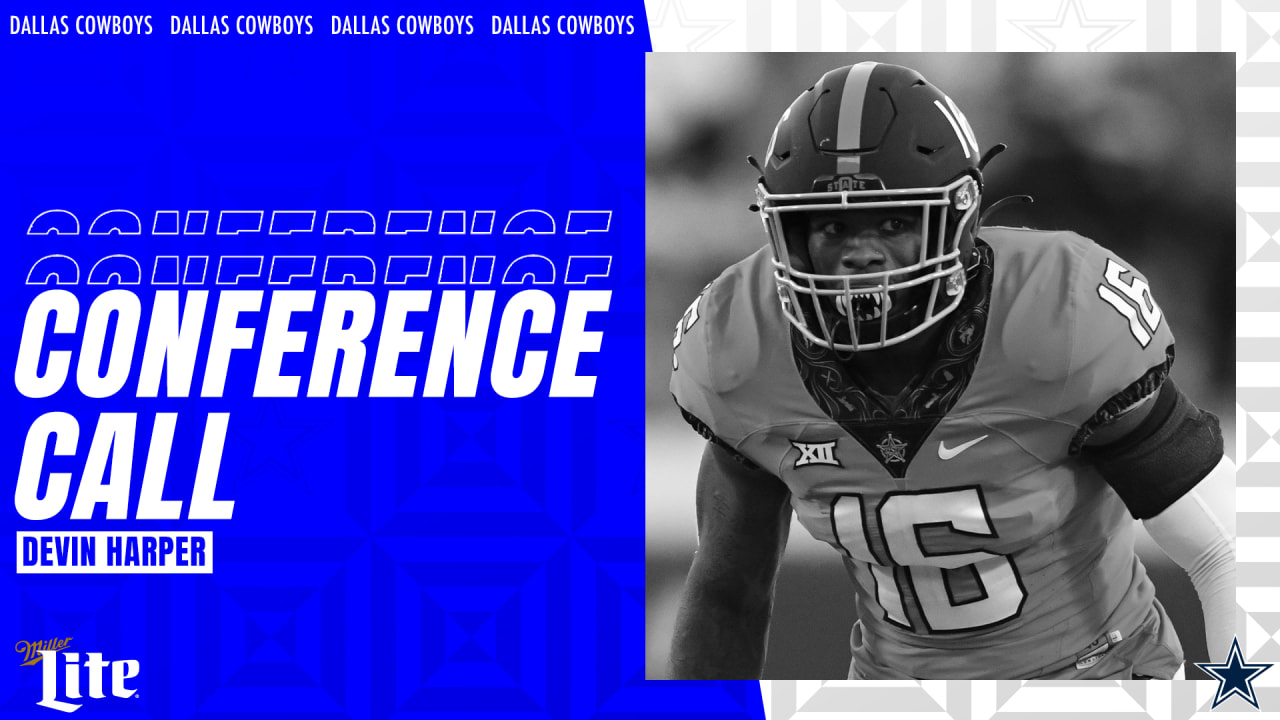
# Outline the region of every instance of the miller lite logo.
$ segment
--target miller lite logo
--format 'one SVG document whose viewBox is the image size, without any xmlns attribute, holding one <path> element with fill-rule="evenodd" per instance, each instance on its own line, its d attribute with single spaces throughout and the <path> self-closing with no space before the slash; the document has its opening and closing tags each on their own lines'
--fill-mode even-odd
<svg viewBox="0 0 1280 720">
<path fill-rule="evenodd" d="M 81 683 L 82 679 L 87 682 L 87 693 L 89 698 L 104 698 L 104 681 L 109 669 L 111 695 L 120 698 L 132 697 L 137 690 L 126 687 L 125 681 L 137 677 L 140 670 L 140 662 L 135 660 L 104 661 L 101 653 L 85 653 L 84 663 L 80 663 L 79 653 L 61 653 L 57 650 L 40 650 L 39 654 L 43 657 L 42 680 L 42 696 L 39 705 L 63 712 L 72 712 L 80 708 L 82 704 L 62 701 L 57 699 L 60 694 L 67 699 L 81 699 L 86 689 Z M 60 675 L 65 678 L 62 688 L 58 688 Z M 59 663 L 60 656 L 64 662 Z M 59 665 L 63 668 L 60 674 Z"/>
<path fill-rule="evenodd" d="M 799 468 L 810 465 L 827 465 L 839 467 L 843 467 L 839 460 L 835 457 L 836 440 L 826 442 L 814 443 L 805 443 L 794 441 L 789 441 L 801 454 L 795 462 L 793 468 Z"/>
<path fill-rule="evenodd" d="M 42 650 L 60 650 L 67 646 L 72 638 L 59 639 L 55 638 L 38 642 L 20 641 L 15 644 L 15 651 L 24 655 L 20 666 L 34 665 L 40 662 Z"/>
</svg>

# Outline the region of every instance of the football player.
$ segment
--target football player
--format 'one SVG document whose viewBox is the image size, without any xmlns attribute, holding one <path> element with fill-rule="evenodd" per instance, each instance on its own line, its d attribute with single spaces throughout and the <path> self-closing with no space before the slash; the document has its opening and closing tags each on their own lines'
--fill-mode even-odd
<svg viewBox="0 0 1280 720">
<path fill-rule="evenodd" d="M 707 438 L 696 487 L 699 547 L 683 594 L 670 668 L 676 678 L 760 678 L 775 580 L 793 512 L 805 529 L 840 552 L 857 591 L 850 678 L 1172 678 L 1183 661 L 1181 646 L 1134 550 L 1134 518 L 1141 519 L 1159 546 L 1189 574 L 1202 604 L 1210 653 L 1223 660 L 1235 631 L 1233 540 L 1197 495 L 1195 486 L 1211 474 L 1233 475 L 1216 417 L 1197 408 L 1169 378 L 1174 338 L 1145 278 L 1133 265 L 1079 234 L 984 226 L 980 221 L 984 164 L 1004 147 L 982 152 L 965 117 L 949 97 L 908 67 L 866 62 L 829 71 L 783 113 L 760 163 L 756 198 L 771 244 L 730 268 L 703 290 L 676 327 L 671 390 L 686 419 Z"/>
</svg>

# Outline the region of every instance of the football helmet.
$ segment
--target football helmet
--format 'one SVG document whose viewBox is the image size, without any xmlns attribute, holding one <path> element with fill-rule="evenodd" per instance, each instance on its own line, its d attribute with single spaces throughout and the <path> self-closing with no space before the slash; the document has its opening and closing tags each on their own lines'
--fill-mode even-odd
<svg viewBox="0 0 1280 720">
<path fill-rule="evenodd" d="M 789 105 L 774 130 L 763 164 L 751 160 L 760 173 L 756 205 L 771 241 L 777 288 L 785 316 L 810 342 L 838 351 L 862 351 L 888 347 L 912 339 L 953 311 L 961 303 L 982 193 L 981 151 L 966 118 L 947 95 L 909 68 L 874 61 L 833 69 Z M 920 251 L 914 263 L 888 270 L 839 275 L 821 274 L 810 259 L 806 213 L 874 210 L 882 213 L 887 207 L 919 213 Z"/>
</svg>

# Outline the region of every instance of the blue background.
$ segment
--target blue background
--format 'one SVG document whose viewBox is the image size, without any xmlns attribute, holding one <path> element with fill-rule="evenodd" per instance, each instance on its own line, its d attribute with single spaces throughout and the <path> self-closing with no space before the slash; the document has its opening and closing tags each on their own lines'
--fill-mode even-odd
<svg viewBox="0 0 1280 720">
<path fill-rule="evenodd" d="M 52 252 L 76 257 L 83 276 L 99 257 L 120 252 L 135 256 L 144 268 L 142 333 L 149 319 L 150 272 L 155 255 L 371 255 L 424 254 L 496 255 L 499 270 L 519 255 L 538 251 L 562 265 L 570 254 L 613 255 L 611 276 L 586 288 L 613 290 L 609 311 L 590 316 L 586 329 L 605 333 L 599 355 L 584 355 L 578 373 L 599 376 L 594 399 L 548 399 L 549 376 L 529 398 L 508 401 L 483 388 L 476 399 L 257 399 L 250 397 L 265 313 L 245 315 L 242 324 L 256 326 L 255 350 L 234 352 L 223 399 L 132 398 L 143 342 L 123 393 L 103 400 L 85 399 L 71 382 L 51 398 L 30 401 L 17 393 L 7 369 L 0 378 L 0 468 L 15 482 L 26 431 L 39 415 L 58 410 L 76 415 L 82 429 L 77 459 L 50 461 L 46 470 L 78 472 L 100 412 L 139 412 L 132 498 L 137 499 L 151 421 L 157 411 L 180 413 L 165 498 L 188 498 L 204 417 L 211 412 L 231 412 L 217 498 L 237 501 L 228 521 L 135 521 L 69 521 L 70 505 L 48 522 L 22 520 L 4 493 L 0 549 L 16 531 L 212 530 L 215 562 L 212 576 L 16 575 L 12 550 L 0 552 L 0 644 L 71 636 L 68 650 L 141 661 L 137 698 L 86 700 L 82 709 L 166 717 L 239 713 L 341 714 L 365 719 L 409 712 L 562 718 L 656 712 L 761 714 L 757 684 L 644 683 L 643 427 L 644 290 L 643 55 L 649 45 L 641 3 L 541 5 L 534 10 L 511 3 L 331 7 L 211 3 L 176 8 L 60 5 L 58 14 L 152 14 L 152 36 L 4 36 L 0 230 L 8 257 L 0 274 L 0 365 L 13 368 L 27 305 L 42 288 L 23 284 L 33 261 Z M 633 15 L 636 35 L 601 37 L 491 37 L 489 14 L 568 12 Z M 472 14 L 472 36 L 329 36 L 329 14 Z M 312 36 L 168 36 L 169 15 L 312 14 Z M 557 235 L 442 237 L 435 233 L 443 210 L 495 210 L 498 223 L 527 208 L 545 209 L 558 221 Z M 434 230 L 425 236 L 324 236 L 318 232 L 325 210 L 368 210 L 382 222 L 390 210 L 432 209 Z M 218 210 L 259 210 L 317 210 L 317 231 L 289 236 L 213 234 Z M 0 711 L 50 716 L 39 699 L 39 666 L 23 667 L 17 652 L 0 661 Z M 210 226 L 203 236 L 152 237 L 149 232 L 156 210 L 209 210 Z M 91 219 L 119 207 L 142 217 L 141 236 L 88 236 Z M 37 213 L 67 208 L 81 219 L 80 235 L 26 236 Z M 566 237 L 564 223 L 570 209 L 614 211 L 609 233 Z M 212 290 L 201 346 L 207 349 L 216 295 L 211 269 L 202 288 Z M 424 374 L 426 354 L 401 359 L 400 374 Z M 429 346 L 434 310 L 409 322 Z M 81 324 L 92 298 L 107 288 L 80 286 Z M 315 312 L 297 318 L 292 329 L 315 329 L 322 291 Z M 76 338 L 56 338 L 49 348 L 77 350 Z M 554 350 L 553 342 L 534 338 L 524 348 Z M 46 9 L 33 4 L 8 13 L 34 15 Z M 563 312 L 566 287 L 549 288 Z M 514 291 L 498 288 L 497 310 Z M 372 349 L 361 388 L 367 394 Z M 316 278 L 293 287 L 320 289 Z"/>
</svg>

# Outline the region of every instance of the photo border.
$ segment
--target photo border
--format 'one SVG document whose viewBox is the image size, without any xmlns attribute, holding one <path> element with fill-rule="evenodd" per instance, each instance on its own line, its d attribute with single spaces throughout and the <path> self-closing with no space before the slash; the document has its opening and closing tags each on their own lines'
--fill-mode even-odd
<svg viewBox="0 0 1280 720">
<path fill-rule="evenodd" d="M 1280 15 L 1263 0 L 1176 0 L 1172 2 L 1079 0 L 824 0 L 807 4 L 761 0 L 695 3 L 690 0 L 650 0 L 646 3 L 654 52 L 823 51 L 875 52 L 1054 51 L 1236 52 L 1236 392 L 1236 442 L 1228 451 L 1237 463 L 1237 631 L 1246 662 L 1280 659 L 1280 546 L 1272 529 L 1280 526 L 1280 490 L 1274 476 L 1280 456 L 1280 358 L 1280 260 L 1280 44 L 1276 37 Z M 760 681 L 765 715 L 772 720 L 819 717 L 810 713 L 866 714 L 978 720 L 1035 716 L 1044 713 L 1102 713 L 1094 717 L 1191 719 L 1211 712 L 1217 681 L 775 681 Z M 1261 709 L 1280 709 L 1280 673 L 1261 674 L 1253 683 Z M 1253 709 L 1238 697 L 1223 704 L 1223 711 Z"/>
</svg>

